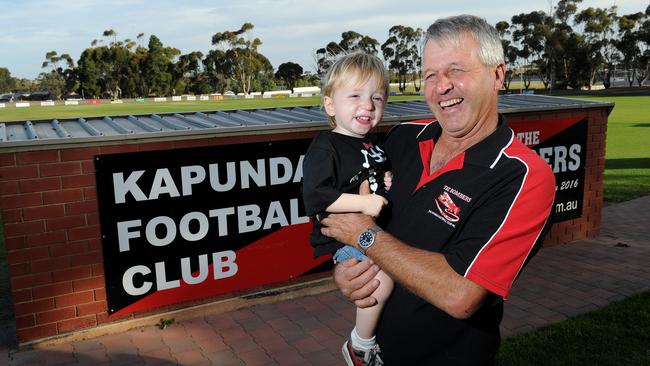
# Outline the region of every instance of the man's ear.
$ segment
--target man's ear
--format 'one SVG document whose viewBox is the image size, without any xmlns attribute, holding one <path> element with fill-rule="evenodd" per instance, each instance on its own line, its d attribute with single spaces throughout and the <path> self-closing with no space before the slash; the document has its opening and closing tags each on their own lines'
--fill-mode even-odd
<svg viewBox="0 0 650 366">
<path fill-rule="evenodd" d="M 506 65 L 503 63 L 500 64 L 495 67 L 494 72 L 495 80 L 495 84 L 494 86 L 497 91 L 501 89 L 505 81 L 505 77 Z"/>
<path fill-rule="evenodd" d="M 324 98 L 324 107 L 326 112 L 329 116 L 334 117 L 335 115 L 334 106 L 334 102 L 333 98 L 326 96 Z"/>
</svg>

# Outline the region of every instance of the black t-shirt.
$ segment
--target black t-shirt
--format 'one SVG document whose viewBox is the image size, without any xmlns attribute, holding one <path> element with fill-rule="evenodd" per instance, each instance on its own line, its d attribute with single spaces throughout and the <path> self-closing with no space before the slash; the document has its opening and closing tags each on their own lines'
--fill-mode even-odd
<svg viewBox="0 0 650 366">
<path fill-rule="evenodd" d="M 357 194 L 360 185 L 364 180 L 369 179 L 371 184 L 371 191 L 382 194 L 383 174 L 386 163 L 386 156 L 375 135 L 368 135 L 362 138 L 358 138 L 329 131 L 321 133 L 314 138 L 307 151 L 303 163 L 303 186 L 302 191 L 306 214 L 313 218 L 314 228 L 310 236 L 310 242 L 315 247 L 315 257 L 334 252 L 344 244 L 321 234 L 320 230 L 322 226 L 316 216 L 320 216 L 325 213 L 325 209 L 338 199 L 342 193 L 352 193 Z"/>
</svg>

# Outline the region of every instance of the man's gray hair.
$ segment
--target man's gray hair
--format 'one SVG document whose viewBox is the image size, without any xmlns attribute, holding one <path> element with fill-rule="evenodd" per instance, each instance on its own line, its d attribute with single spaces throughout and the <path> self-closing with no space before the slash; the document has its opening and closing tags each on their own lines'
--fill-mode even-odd
<svg viewBox="0 0 650 366">
<path fill-rule="evenodd" d="M 460 15 L 436 20 L 427 30 L 426 38 L 426 42 L 433 41 L 450 44 L 458 48 L 463 47 L 463 37 L 468 35 L 474 38 L 479 46 L 478 55 L 479 60 L 486 66 L 495 66 L 504 63 L 504 52 L 499 34 L 495 28 L 487 23 L 483 18 L 471 15 Z"/>
</svg>

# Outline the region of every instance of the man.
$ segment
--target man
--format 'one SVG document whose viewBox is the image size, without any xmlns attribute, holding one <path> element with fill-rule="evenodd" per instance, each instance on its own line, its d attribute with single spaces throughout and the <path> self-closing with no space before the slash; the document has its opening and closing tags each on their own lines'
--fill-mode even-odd
<svg viewBox="0 0 650 366">
<path fill-rule="evenodd" d="M 500 341 L 499 326 L 502 317 L 503 301 L 519 272 L 540 246 L 548 227 L 555 189 L 555 179 L 549 167 L 543 160 L 517 140 L 497 111 L 498 92 L 502 85 L 505 72 L 502 47 L 497 31 L 482 19 L 472 16 L 457 16 L 436 21 L 428 30 L 423 56 L 423 76 L 425 80 L 425 99 L 438 121 L 426 124 L 408 123 L 393 128 L 385 145 L 395 175 L 389 195 L 392 203 L 388 223 L 382 230 L 371 217 L 360 214 L 333 214 L 322 221 L 324 234 L 365 251 L 372 261 L 346 261 L 336 266 L 334 277 L 340 290 L 360 307 L 375 303 L 370 296 L 378 284 L 372 278 L 380 266 L 396 283 L 395 289 L 384 310 L 377 332 L 382 358 L 387 365 L 493 365 Z"/>
</svg>

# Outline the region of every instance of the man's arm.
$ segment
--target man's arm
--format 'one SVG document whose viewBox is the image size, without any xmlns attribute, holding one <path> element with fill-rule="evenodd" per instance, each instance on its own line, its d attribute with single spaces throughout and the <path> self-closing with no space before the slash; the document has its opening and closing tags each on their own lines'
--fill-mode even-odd
<svg viewBox="0 0 650 366">
<path fill-rule="evenodd" d="M 387 232 L 383 231 L 377 234 L 373 246 L 367 250 L 366 254 L 393 279 L 417 295 L 455 318 L 463 319 L 471 316 L 482 304 L 489 292 L 472 281 L 465 278 L 454 271 L 441 254 L 414 248 L 405 244 Z M 322 230 L 323 234 L 334 238 L 344 243 L 357 247 L 357 238 L 362 231 L 374 225 L 372 218 L 361 214 L 331 214 L 321 222 L 326 226 Z M 358 301 L 345 292 L 359 296 L 360 291 L 355 294 L 354 286 L 341 277 L 343 271 L 337 270 L 335 274 L 335 281 L 340 288 L 345 288 L 344 294 L 350 298 Z M 369 283 L 357 280 L 357 282 L 367 285 Z M 363 300 L 369 302 L 373 300 Z"/>
</svg>

